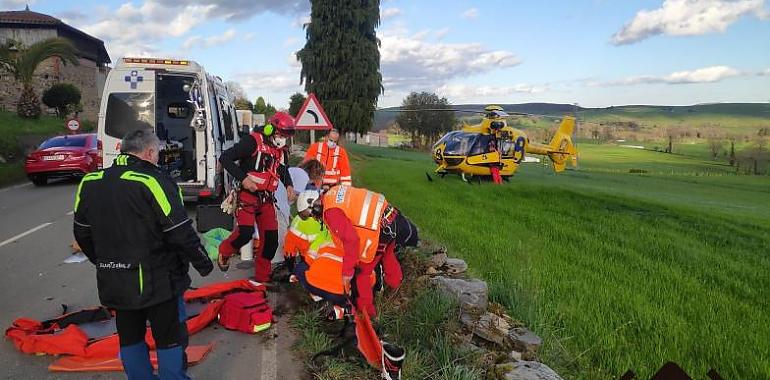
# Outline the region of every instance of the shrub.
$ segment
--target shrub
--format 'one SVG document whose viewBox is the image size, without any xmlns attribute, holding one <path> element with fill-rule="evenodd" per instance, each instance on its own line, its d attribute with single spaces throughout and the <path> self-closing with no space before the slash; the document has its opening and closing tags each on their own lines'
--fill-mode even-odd
<svg viewBox="0 0 770 380">
<path fill-rule="evenodd" d="M 43 93 L 42 102 L 48 106 L 56 109 L 59 117 L 64 117 L 69 113 L 68 110 L 75 110 L 79 105 L 81 98 L 81 92 L 76 86 L 66 83 L 62 83 L 53 85 Z"/>
</svg>

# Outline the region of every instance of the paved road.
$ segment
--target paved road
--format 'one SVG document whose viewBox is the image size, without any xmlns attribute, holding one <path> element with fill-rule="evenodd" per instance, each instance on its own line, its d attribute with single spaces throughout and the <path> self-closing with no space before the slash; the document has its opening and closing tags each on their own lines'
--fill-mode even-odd
<svg viewBox="0 0 770 380">
<path fill-rule="evenodd" d="M 0 290 L 0 327 L 7 328 L 16 317 L 25 316 L 37 319 L 46 319 L 61 314 L 61 304 L 67 304 L 71 310 L 98 304 L 94 269 L 90 263 L 64 264 L 63 260 L 70 255 L 69 245 L 72 240 L 72 208 L 77 182 L 63 181 L 40 188 L 28 184 L 0 189 Z M 191 375 L 198 379 L 296 379 L 302 377 L 302 364 L 289 353 L 294 337 L 287 327 L 286 317 L 281 317 L 272 332 L 253 336 L 227 331 L 214 325 L 191 337 L 191 344 L 215 343 L 214 351 L 201 363 L 190 370 Z M 0 367 L 6 379 L 123 379 L 123 375 L 118 373 L 74 374 L 48 373 L 47 368 L 54 358 L 21 354 L 7 340 L 0 343 Z M 194 287 L 205 283 L 248 277 L 252 271 L 236 270 L 233 264 L 228 277 L 215 269 L 209 277 L 202 279 L 195 274 L 193 281 Z M 272 305 L 288 302 L 282 293 L 269 293 Z"/>
</svg>

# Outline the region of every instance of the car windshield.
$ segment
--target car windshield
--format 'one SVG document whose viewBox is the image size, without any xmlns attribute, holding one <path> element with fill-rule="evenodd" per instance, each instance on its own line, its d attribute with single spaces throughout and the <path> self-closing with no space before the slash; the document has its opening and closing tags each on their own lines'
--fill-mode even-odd
<svg viewBox="0 0 770 380">
<path fill-rule="evenodd" d="M 42 143 L 39 149 L 44 149 L 56 147 L 85 147 L 87 138 L 84 136 L 60 136 L 58 137 L 51 138 Z"/>
</svg>

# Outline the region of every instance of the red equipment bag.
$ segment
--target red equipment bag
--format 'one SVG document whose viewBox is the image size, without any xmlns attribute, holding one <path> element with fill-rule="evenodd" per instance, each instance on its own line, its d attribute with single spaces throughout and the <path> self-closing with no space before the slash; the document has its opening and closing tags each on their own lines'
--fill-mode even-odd
<svg viewBox="0 0 770 380">
<path fill-rule="evenodd" d="M 265 330 L 270 327 L 273 320 L 272 311 L 265 298 L 262 292 L 239 292 L 225 296 L 224 301 L 219 313 L 219 323 L 227 329 L 239 331 L 252 334 Z"/>
</svg>

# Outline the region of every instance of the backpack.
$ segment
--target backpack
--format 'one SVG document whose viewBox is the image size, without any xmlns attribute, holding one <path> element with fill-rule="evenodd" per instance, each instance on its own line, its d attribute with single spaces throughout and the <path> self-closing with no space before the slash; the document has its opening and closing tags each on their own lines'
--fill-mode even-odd
<svg viewBox="0 0 770 380">
<path fill-rule="evenodd" d="M 239 331 L 252 334 L 268 329 L 273 321 L 272 310 L 268 304 L 262 292 L 240 292 L 226 295 L 218 316 L 219 322 L 226 329 Z"/>
</svg>

